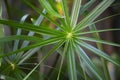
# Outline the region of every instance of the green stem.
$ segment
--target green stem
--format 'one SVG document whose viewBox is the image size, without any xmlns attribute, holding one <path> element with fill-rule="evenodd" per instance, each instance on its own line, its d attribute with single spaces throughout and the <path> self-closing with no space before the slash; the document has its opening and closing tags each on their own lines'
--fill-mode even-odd
<svg viewBox="0 0 120 80">
<path fill-rule="evenodd" d="M 57 78 L 57 80 L 60 80 L 60 75 L 62 68 L 63 63 L 65 56 L 65 54 L 67 51 L 69 41 L 68 40 L 65 44 L 65 45 L 62 56 L 60 67 Z"/>
<path fill-rule="evenodd" d="M 105 80 L 111 80 L 110 75 L 108 69 L 106 60 L 103 58 L 101 58 L 103 69 L 105 77 Z M 103 51 L 103 47 L 102 44 L 98 43 L 96 43 L 99 50 Z M 93 38 L 94 37 L 98 39 L 100 39 L 100 37 L 98 33 L 97 32 L 93 34 Z M 91 25 L 90 28 L 91 32 L 93 30 L 96 30 L 96 26 L 95 25 Z"/>
<path fill-rule="evenodd" d="M 82 66 L 82 62 L 81 61 L 82 70 L 84 75 L 84 79 L 87 80 L 87 76 L 84 69 L 84 66 Z"/>
<path fill-rule="evenodd" d="M 101 58 L 103 68 L 105 76 L 105 80 L 111 80 L 110 76 L 107 65 L 106 63 L 107 63 L 105 59 L 103 58 Z"/>
</svg>

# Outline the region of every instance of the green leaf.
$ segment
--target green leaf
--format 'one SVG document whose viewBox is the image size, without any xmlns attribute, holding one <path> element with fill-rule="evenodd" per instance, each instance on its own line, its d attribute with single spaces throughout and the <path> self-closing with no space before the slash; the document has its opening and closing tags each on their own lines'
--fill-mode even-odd
<svg viewBox="0 0 120 80">
<path fill-rule="evenodd" d="M 74 29 L 76 33 L 79 32 L 81 32 L 78 30 L 81 30 L 87 27 L 95 24 L 102 21 L 116 16 L 120 15 L 120 13 L 116 14 L 109 16 L 106 17 L 95 21 L 88 24 L 80 28 L 81 29 L 75 29 L 77 30 Z M 78 33 L 78 34 L 79 34 L 80 33 Z"/>
<path fill-rule="evenodd" d="M 45 8 L 47 12 L 54 16 L 58 17 L 59 18 L 63 18 L 63 16 L 56 12 L 52 7 L 47 1 L 48 0 L 39 0 L 39 1 L 44 8 Z"/>
<path fill-rule="evenodd" d="M 74 48 L 72 44 L 74 42 L 70 41 L 68 48 L 68 50 L 66 54 L 67 54 L 67 59 L 68 57 L 67 61 L 68 59 L 67 63 L 68 61 L 68 67 L 69 79 L 72 80 L 77 80 L 77 76 L 76 65 L 75 59 Z"/>
<path fill-rule="evenodd" d="M 25 53 L 23 52 L 19 53 L 19 55 L 17 55 L 17 59 L 20 59 L 18 63 L 20 65 L 21 64 L 28 59 L 34 54 L 38 51 L 39 51 L 41 47 L 37 47 L 33 49 L 30 49 L 26 52 Z"/>
<path fill-rule="evenodd" d="M 75 35 L 78 35 L 89 34 L 93 33 L 97 33 L 110 31 L 120 31 L 119 27 L 118 29 L 107 29 L 97 30 L 84 32 L 80 32 Z"/>
<path fill-rule="evenodd" d="M 13 51 L 16 50 L 17 50 L 19 45 L 17 44 L 19 44 L 19 40 L 17 40 L 14 42 Z M 24 22 L 26 20 L 29 15 L 28 14 L 24 15 L 21 19 L 21 22 Z M 21 35 L 22 31 L 21 29 L 17 29 L 16 35 Z"/>
<path fill-rule="evenodd" d="M 111 79 L 109 73 L 108 68 L 106 63 L 107 63 L 105 59 L 103 58 L 101 58 L 103 68 L 105 77 L 105 80 L 110 80 Z M 102 51 L 103 49 L 103 47 L 101 43 L 97 42 L 96 41 L 97 48 Z M 90 30 L 93 31 L 98 29 L 96 27 L 94 23 L 93 25 L 89 26 Z M 93 36 L 94 38 L 99 39 L 100 39 L 100 37 L 98 33 L 94 33 Z M 104 42 L 103 40 L 102 42 Z"/>
<path fill-rule="evenodd" d="M 114 59 L 109 56 L 105 53 L 98 49 L 82 41 L 79 41 L 79 44 L 87 49 L 91 51 L 95 54 L 101 57 L 102 57 L 107 60 L 120 67 L 120 61 Z"/>
<path fill-rule="evenodd" d="M 62 29 L 63 29 L 60 24 L 59 24 L 55 21 L 49 17 L 50 16 L 46 14 L 46 10 L 45 9 L 42 11 L 38 8 L 31 4 L 29 1 L 25 0 L 24 1 L 25 3 L 38 13 L 45 17 L 45 18 L 58 27 Z M 41 22 L 42 21 L 39 21 L 39 25 Z M 40 20 L 40 17 L 39 18 Z M 38 22 L 37 21 L 37 23 L 38 23 Z M 36 26 L 36 23 L 35 24 Z"/>
<path fill-rule="evenodd" d="M 28 76 L 25 76 L 23 80 L 26 80 L 35 70 L 36 69 L 40 66 L 42 62 L 46 60 L 52 53 L 53 55 L 53 51 L 54 53 L 64 42 L 65 41 L 61 41 L 59 42 L 47 53 L 37 65 L 26 75 Z"/>
<path fill-rule="evenodd" d="M 90 0 L 90 1 L 83 5 L 82 5 L 80 10 L 79 15 L 83 14 L 89 7 L 93 5 L 96 0 Z"/>
<path fill-rule="evenodd" d="M 46 35 L 44 34 L 54 36 L 62 34 L 61 32 L 48 28 L 42 26 L 38 28 L 37 26 L 31 24 L 25 23 L 20 23 L 8 20 L 0 20 L 1 25 L 2 24 L 9 25 L 11 27 L 15 28 L 19 28 L 29 31 L 33 31 L 39 34 L 43 34 Z"/>
<path fill-rule="evenodd" d="M 4 54 L 0 54 L 0 58 L 5 57 L 10 55 L 17 54 L 20 52 L 24 51 L 35 48 L 40 46 L 44 46 L 52 44 L 58 42 L 60 39 L 61 41 L 63 37 L 53 37 L 55 38 L 51 38 L 37 43 L 23 48 L 17 50 L 9 53 Z"/>
<path fill-rule="evenodd" d="M 103 80 L 102 79 L 101 73 L 90 59 L 86 54 L 82 48 L 80 46 L 76 45 L 75 44 L 75 48 L 79 58 L 83 58 L 81 59 L 85 62 L 83 63 L 88 66 L 88 67 L 91 71 L 92 72 L 93 72 L 95 76 L 96 74 L 96 76 L 99 80 Z"/>
<path fill-rule="evenodd" d="M 115 46 L 120 47 L 120 44 L 115 43 L 103 40 L 94 38 L 84 37 L 80 36 L 82 37 L 79 37 L 79 40 L 84 40 L 93 42 L 105 44 Z"/>
<path fill-rule="evenodd" d="M 25 40 L 29 41 L 38 42 L 42 41 L 42 39 L 37 37 L 31 36 L 20 35 L 16 36 L 18 35 L 14 35 L 12 36 L 8 36 L 0 38 L 0 43 L 8 42 L 14 40 Z"/>
<path fill-rule="evenodd" d="M 36 25 L 36 27 L 40 27 L 39 26 L 41 23 L 43 19 L 43 16 L 41 14 L 36 21 L 35 20 L 34 25 Z M 21 48 L 25 47 L 31 42 L 28 41 L 24 41 L 21 46 Z M 28 36 L 33 36 L 35 33 L 36 32 L 30 31 L 29 30 Z M 22 22 L 24 22 L 23 20 Z M 24 17 L 23 16 L 23 18 L 24 18 Z"/>
<path fill-rule="evenodd" d="M 101 3 L 95 7 L 95 9 L 88 15 L 79 23 L 78 24 L 76 28 L 75 27 L 75 31 L 76 29 L 77 31 L 82 29 L 86 27 L 86 25 L 90 24 L 91 23 L 102 13 L 116 0 L 104 0 L 102 1 L 101 2 Z"/>
<path fill-rule="evenodd" d="M 58 73 L 57 80 L 60 80 L 60 75 L 63 63 L 64 61 L 66 51 L 67 53 L 68 45 L 69 41 L 66 41 L 62 55 L 61 63 L 60 64 L 60 68 Z"/>
<path fill-rule="evenodd" d="M 71 24 L 70 26 L 74 28 L 76 25 L 78 18 L 79 12 L 81 5 L 82 0 L 74 0 L 73 9 L 72 8 L 71 21 L 70 25 Z"/>
<path fill-rule="evenodd" d="M 66 24 L 69 25 L 70 23 L 69 10 L 68 12 L 67 0 L 61 0 L 62 4 L 63 12 L 64 10 L 64 14 L 65 18 L 64 16 Z"/>
</svg>

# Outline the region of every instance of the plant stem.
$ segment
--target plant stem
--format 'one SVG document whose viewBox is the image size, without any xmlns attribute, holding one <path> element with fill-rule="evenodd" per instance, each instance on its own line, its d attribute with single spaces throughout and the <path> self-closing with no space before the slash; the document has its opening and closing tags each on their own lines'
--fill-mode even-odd
<svg viewBox="0 0 120 80">
<path fill-rule="evenodd" d="M 107 63 L 105 59 L 103 58 L 101 58 L 103 68 L 105 76 L 105 80 L 111 80 L 108 69 L 106 62 Z"/>
<path fill-rule="evenodd" d="M 108 69 L 106 60 L 103 58 L 101 58 L 103 69 L 105 77 L 105 80 L 111 80 Z M 103 47 L 102 44 L 98 43 L 96 43 L 97 46 L 99 50 L 103 51 Z M 100 39 L 100 37 L 98 33 L 97 32 L 93 34 L 93 38 L 94 37 L 98 39 Z M 90 28 L 91 32 L 93 30 L 96 30 L 96 26 L 95 25 L 91 25 Z"/>
</svg>

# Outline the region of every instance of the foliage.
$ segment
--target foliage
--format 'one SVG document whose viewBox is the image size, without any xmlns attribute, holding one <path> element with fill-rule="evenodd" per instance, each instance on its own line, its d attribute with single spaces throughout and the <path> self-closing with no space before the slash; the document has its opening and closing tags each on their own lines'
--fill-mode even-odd
<svg viewBox="0 0 120 80">
<path fill-rule="evenodd" d="M 0 47 L 4 47 L 0 53 L 0 60 L 2 60 L 0 68 L 0 75 L 7 80 L 35 80 L 36 76 L 41 80 L 53 80 L 61 80 L 65 79 L 74 80 L 106 80 L 110 80 L 110 78 L 107 66 L 107 61 L 108 61 L 119 67 L 120 67 L 120 61 L 113 58 L 108 55 L 107 53 L 103 52 L 102 45 L 103 44 L 120 47 L 120 44 L 115 43 L 103 40 L 100 39 L 99 33 L 103 32 L 110 31 L 120 30 L 120 29 L 111 29 L 97 30 L 96 25 L 99 22 L 114 16 L 119 15 L 119 14 L 114 15 L 98 20 L 95 19 L 102 14 L 115 0 L 102 0 L 92 11 L 88 12 L 89 7 L 95 3 L 95 0 L 91 0 L 87 2 L 83 5 L 82 2 L 84 0 L 74 0 L 73 6 L 72 9 L 71 14 L 69 14 L 69 9 L 67 4 L 67 0 L 62 0 L 59 2 L 53 0 L 39 0 L 39 2 L 43 8 L 43 10 L 35 6 L 27 0 L 23 0 L 24 2 L 39 14 L 39 15 L 38 19 L 32 18 L 30 23 L 26 23 L 27 17 L 30 15 L 24 15 L 21 20 L 22 21 L 16 21 L 10 20 L 0 19 L 0 24 L 8 25 L 10 27 L 14 29 L 16 29 L 16 33 L 10 36 L 1 37 L 0 40 Z M 48 75 L 43 72 L 40 72 L 39 69 L 44 66 L 44 62 L 52 55 L 57 53 L 57 55 L 59 55 L 58 59 L 56 59 L 54 63 L 55 63 L 53 67 L 50 68 L 50 73 L 49 71 Z M 101 59 L 101 67 L 100 69 L 92 60 L 85 51 L 86 49 L 90 51 L 91 53 L 96 55 L 100 57 Z M 36 59 L 33 59 L 36 53 L 40 53 L 38 54 L 42 56 L 39 61 L 36 65 Z M 97 48 L 94 46 L 86 42 L 87 41 L 96 43 L 97 47 Z M 83 19 L 79 21 L 78 19 L 81 15 L 85 17 Z M 92 37 L 88 37 L 84 35 L 86 34 L 91 34 L 94 36 Z M 54 5 L 53 1 L 57 4 L 58 4 L 57 9 Z M 83 30 L 87 28 L 91 29 L 89 31 L 85 31 Z M 56 63 L 59 62 L 60 57 L 61 58 L 60 65 Z M 45 21 L 49 21 L 49 23 L 47 25 Z M 50 26 L 49 24 L 52 24 L 55 26 Z M 101 68 L 104 70 L 102 73 Z M 47 49 L 48 46 L 51 49 Z M 26 31 L 26 33 L 22 32 Z M 41 53 L 38 52 L 41 51 Z M 44 49 L 46 50 L 41 50 Z"/>
</svg>

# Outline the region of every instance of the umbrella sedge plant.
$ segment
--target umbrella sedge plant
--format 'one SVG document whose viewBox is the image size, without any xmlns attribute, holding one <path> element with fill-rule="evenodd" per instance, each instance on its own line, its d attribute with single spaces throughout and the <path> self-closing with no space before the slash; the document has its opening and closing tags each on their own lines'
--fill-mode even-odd
<svg viewBox="0 0 120 80">
<path fill-rule="evenodd" d="M 17 20 L 17 22 L 12 20 L 2 19 L 2 9 L 0 6 L 0 31 L 2 26 L 2 25 L 6 25 L 12 28 L 13 28 L 17 29 L 16 34 L 9 36 L 4 36 L 4 37 L 0 35 L 0 76 L 1 76 L 6 80 L 35 80 L 35 77 L 31 76 L 32 75 L 36 72 L 41 75 L 48 77 L 42 73 L 37 69 L 44 63 L 45 59 L 46 60 L 53 54 L 56 52 L 60 55 L 61 59 L 59 69 L 57 66 L 57 75 L 53 75 L 47 78 L 43 77 L 39 79 L 41 80 L 45 80 L 50 78 L 50 80 L 63 80 L 62 75 L 66 75 L 67 73 L 67 78 L 70 80 L 111 80 L 108 69 L 107 64 L 107 62 L 110 62 L 115 65 L 119 67 L 120 67 L 120 61 L 112 58 L 108 54 L 103 51 L 103 47 L 102 44 L 110 45 L 113 46 L 120 47 L 120 44 L 115 43 L 113 42 L 102 40 L 99 35 L 99 33 L 110 31 L 115 31 L 120 29 L 109 29 L 97 30 L 96 22 L 97 23 L 107 19 L 115 16 L 120 14 L 117 14 L 113 15 L 100 19 L 101 20 L 96 20 L 96 18 L 102 14 L 115 0 L 103 0 L 98 4 L 96 6 L 92 11 L 88 12 L 87 11 L 91 5 L 95 4 L 95 0 L 89 0 L 84 4 L 82 4 L 83 0 L 73 0 L 73 4 L 71 14 L 69 13 L 70 9 L 69 9 L 67 0 L 38 0 L 43 9 L 44 10 L 42 10 L 35 6 L 27 0 L 23 0 L 23 2 L 35 11 L 40 15 L 37 19 L 33 19 L 31 23 L 26 23 L 26 18 L 30 15 L 24 15 L 19 23 Z M 24 71 L 21 67 L 25 62 L 31 58 L 35 53 L 39 51 L 42 47 L 48 46 L 52 44 L 52 48 L 45 54 L 43 52 L 44 56 L 41 59 L 32 69 L 30 67 L 30 69 L 24 66 L 24 69 L 28 69 L 29 72 Z M 95 65 L 91 58 L 88 55 L 85 50 L 89 50 L 92 54 L 99 56 L 101 59 L 101 64 L 103 71 Z M 55 25 L 55 28 L 52 28 L 44 26 L 47 23 L 41 22 L 45 20 L 44 19 L 48 20 L 48 21 L 54 25 Z M 85 41 L 94 42 L 97 46 L 98 47 L 93 46 Z M 12 41 L 13 43 L 11 47 L 8 46 L 7 42 L 9 42 Z M 83 35 L 85 34 L 92 34 L 93 36 L 94 37 L 90 37 Z M 28 31 L 28 34 L 22 34 L 22 30 Z M 84 16 L 84 18 L 79 21 L 80 20 L 78 20 L 80 16 Z M 83 30 L 89 27 L 89 31 L 85 31 Z M 20 46 L 20 44 L 21 39 L 23 41 Z M 54 1 L 57 5 L 57 6 L 52 2 Z M 7 48 L 7 52 L 3 50 Z M 77 56 L 79 60 L 77 60 L 75 56 Z M 34 34 L 37 34 L 41 36 L 37 36 Z M 93 76 L 87 72 L 89 71 Z M 51 71 L 54 72 L 54 69 Z M 6 43 L 5 45 L 4 47 L 4 43 Z M 65 68 L 62 66 L 66 66 Z"/>
</svg>

